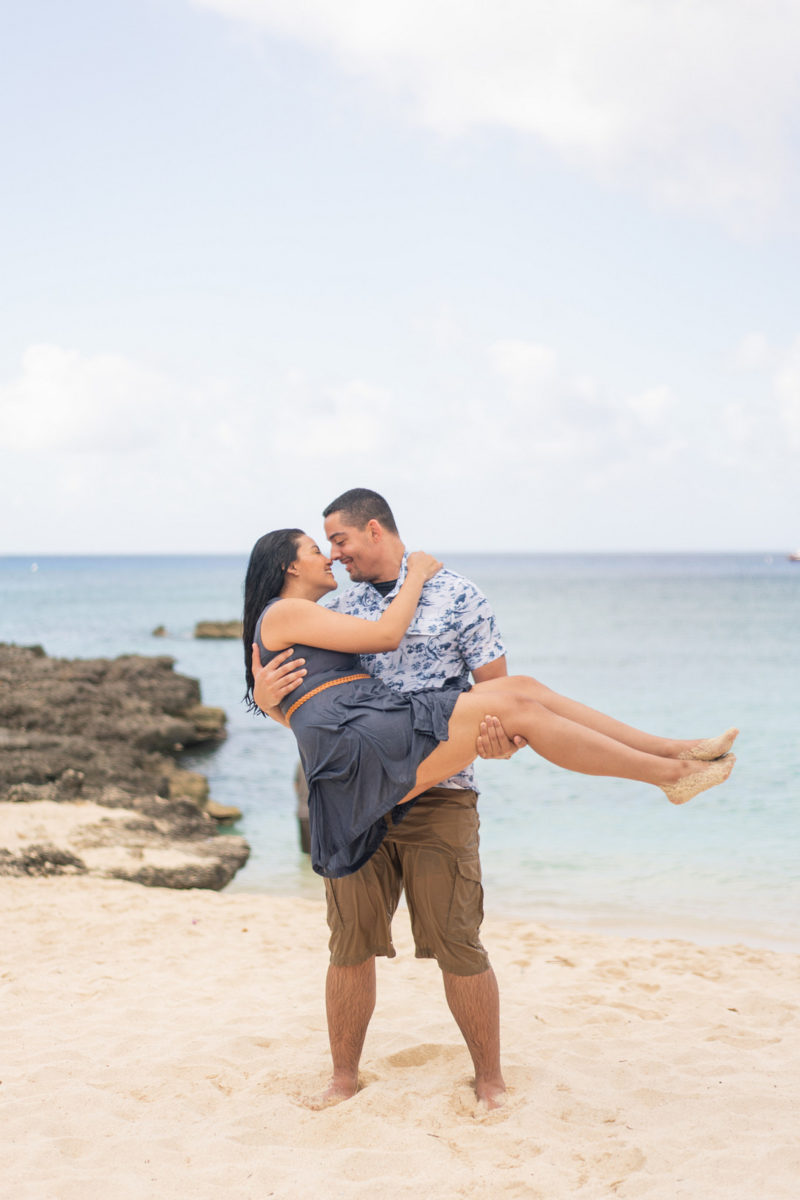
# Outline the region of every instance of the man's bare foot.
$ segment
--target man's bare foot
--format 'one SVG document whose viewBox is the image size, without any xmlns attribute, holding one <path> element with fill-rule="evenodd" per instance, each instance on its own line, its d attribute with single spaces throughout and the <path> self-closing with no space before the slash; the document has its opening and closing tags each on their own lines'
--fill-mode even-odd
<svg viewBox="0 0 800 1200">
<path fill-rule="evenodd" d="M 307 1099 L 305 1103 L 307 1107 L 314 1111 L 319 1111 L 350 1099 L 358 1092 L 358 1081 L 350 1078 L 344 1079 L 338 1079 L 334 1076 L 328 1086 L 320 1093 Z"/>
<path fill-rule="evenodd" d="M 693 742 L 685 743 L 683 748 L 677 755 L 678 759 L 687 760 L 713 761 L 723 757 L 729 751 L 739 732 L 738 728 L 732 727 L 716 738 L 703 739 Z"/>
<path fill-rule="evenodd" d="M 507 1098 L 506 1088 L 502 1077 L 499 1081 L 495 1080 L 476 1081 L 475 1090 L 480 1106 L 487 1111 L 493 1111 L 503 1106 Z"/>
</svg>

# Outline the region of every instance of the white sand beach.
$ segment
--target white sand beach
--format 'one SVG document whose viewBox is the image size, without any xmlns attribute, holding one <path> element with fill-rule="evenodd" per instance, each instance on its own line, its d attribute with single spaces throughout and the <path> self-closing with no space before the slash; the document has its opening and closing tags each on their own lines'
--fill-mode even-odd
<svg viewBox="0 0 800 1200">
<path fill-rule="evenodd" d="M 737 947 L 703 948 L 685 942 L 618 939 L 487 920 L 483 930 L 501 988 L 504 1061 L 510 1099 L 501 1111 L 479 1111 L 470 1085 L 471 1063 L 444 1001 L 437 965 L 414 960 L 404 911 L 396 922 L 397 959 L 379 961 L 378 1002 L 362 1060 L 362 1088 L 352 1101 L 318 1113 L 302 1102 L 325 1084 L 328 1061 L 323 999 L 327 936 L 322 901 L 154 889 L 85 877 L 3 878 L 3 1060 L 0 1090 L 4 1191 L 17 1200 L 104 1200 L 256 1198 L 459 1197 L 571 1197 L 796 1199 L 800 1185 L 800 1054 L 800 956 Z"/>
</svg>

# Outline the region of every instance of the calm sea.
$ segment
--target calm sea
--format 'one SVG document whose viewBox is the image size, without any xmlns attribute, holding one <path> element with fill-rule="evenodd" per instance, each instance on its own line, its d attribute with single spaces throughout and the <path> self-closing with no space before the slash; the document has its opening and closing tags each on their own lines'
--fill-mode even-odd
<svg viewBox="0 0 800 1200">
<path fill-rule="evenodd" d="M 681 808 L 671 807 L 657 790 L 631 782 L 582 777 L 559 770 L 527 751 L 508 763 L 479 764 L 486 913 L 635 935 L 687 937 L 702 943 L 733 942 L 800 951 L 800 565 L 767 553 L 745 555 L 443 556 L 448 565 L 472 578 L 491 599 L 508 646 L 510 667 L 635 725 L 667 736 L 708 736 L 739 724 L 738 763 L 731 781 Z M 239 616 L 244 557 L 0 558 L 0 640 L 43 645 L 51 656 L 84 657 L 139 653 L 172 655 L 178 671 L 200 679 L 204 701 L 228 711 L 229 738 L 218 750 L 188 757 L 186 764 L 207 774 L 214 798 L 243 810 L 237 828 L 252 845 L 252 858 L 230 886 L 234 890 L 256 890 L 320 897 L 322 886 L 299 849 L 292 778 L 296 757 L 290 733 L 244 711 L 241 649 L 238 643 L 197 641 L 191 635 L 196 621 Z M 166 625 L 168 636 L 156 640 L 151 630 Z"/>
</svg>

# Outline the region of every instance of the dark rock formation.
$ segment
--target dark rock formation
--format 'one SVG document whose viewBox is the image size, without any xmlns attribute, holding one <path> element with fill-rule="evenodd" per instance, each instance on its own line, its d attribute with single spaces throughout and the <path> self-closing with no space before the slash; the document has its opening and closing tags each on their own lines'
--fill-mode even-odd
<svg viewBox="0 0 800 1200">
<path fill-rule="evenodd" d="M 232 620 L 228 621 L 203 621 L 196 623 L 193 637 L 203 639 L 241 639 L 243 632 L 243 626 L 241 620 Z"/>
<path fill-rule="evenodd" d="M 197 681 L 175 673 L 171 657 L 123 656 L 113 660 L 63 660 L 47 658 L 40 647 L 25 648 L 0 644 L 0 848 L 0 874 L 93 873 L 135 880 L 153 886 L 223 888 L 250 853 L 244 838 L 217 835 L 215 822 L 206 810 L 209 790 L 204 776 L 179 769 L 174 758 L 185 747 L 217 742 L 226 736 L 223 710 L 202 705 Z M 57 846 L 33 834 L 28 843 L 19 812 L 14 813 L 12 838 L 7 804 L 25 804 L 31 830 L 52 826 L 60 832 Z M 223 809 L 223 819 L 235 819 L 236 810 Z M 70 813 L 53 811 L 57 805 L 70 805 Z M 125 810 L 111 818 L 108 809 Z"/>
</svg>

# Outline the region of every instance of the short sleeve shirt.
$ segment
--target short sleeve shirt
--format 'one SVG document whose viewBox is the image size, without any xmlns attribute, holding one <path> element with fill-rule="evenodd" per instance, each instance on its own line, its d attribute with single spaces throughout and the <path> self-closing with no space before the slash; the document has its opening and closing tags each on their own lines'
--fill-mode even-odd
<svg viewBox="0 0 800 1200">
<path fill-rule="evenodd" d="M 482 592 L 463 576 L 444 568 L 426 583 L 410 626 L 396 650 L 378 654 L 362 654 L 360 658 L 364 670 L 385 682 L 388 687 L 401 692 L 440 688 L 446 684 L 467 687 L 470 672 L 503 656 L 506 652 L 491 607 Z M 394 597 L 406 574 L 406 559 L 404 555 L 397 586 L 385 597 L 369 583 L 355 583 L 328 602 L 328 608 L 366 619 L 377 620 Z M 443 782 L 441 786 L 475 788 L 472 766 Z"/>
</svg>

